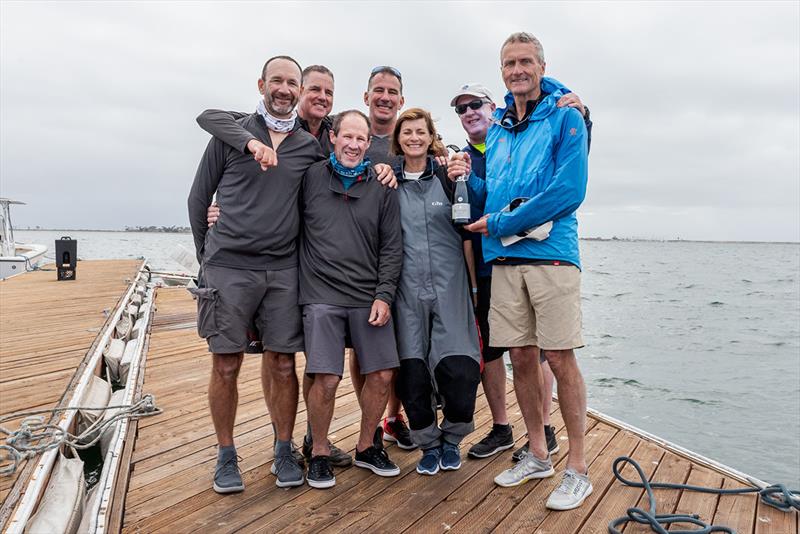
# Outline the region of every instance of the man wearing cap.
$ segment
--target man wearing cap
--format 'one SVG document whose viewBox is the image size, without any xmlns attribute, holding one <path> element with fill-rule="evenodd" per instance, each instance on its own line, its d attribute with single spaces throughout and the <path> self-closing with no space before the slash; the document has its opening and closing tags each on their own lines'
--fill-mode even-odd
<svg viewBox="0 0 800 534">
<path fill-rule="evenodd" d="M 556 101 L 569 90 L 555 80 L 544 77 L 545 63 L 542 45 L 532 34 L 521 32 L 510 35 L 501 46 L 501 73 L 507 89 L 505 108 L 497 109 L 486 139 L 486 180 L 470 175 L 469 185 L 475 201 L 485 201 L 484 217 L 464 228 L 483 234 L 484 259 L 493 264 L 491 307 L 489 317 L 492 345 L 508 346 L 514 373 L 515 391 L 529 436 L 530 448 L 515 466 L 494 477 L 499 486 L 516 486 L 531 480 L 555 475 L 543 430 L 542 409 L 542 375 L 539 361 L 540 349 L 557 379 L 560 409 L 565 422 L 570 447 L 562 479 L 545 504 L 550 509 L 567 510 L 579 507 L 592 492 L 584 448 L 586 421 L 586 390 L 573 349 L 582 347 L 580 296 L 580 265 L 576 211 L 585 198 L 588 176 L 588 147 L 586 126 L 578 110 L 557 107 Z M 465 161 L 451 163 L 452 175 L 463 174 L 468 169 Z"/>
<path fill-rule="evenodd" d="M 485 437 L 470 448 L 468 455 L 473 458 L 486 458 L 512 447 L 514 442 L 512 430 L 506 411 L 506 371 L 502 356 L 507 349 L 489 345 L 490 340 L 488 318 L 491 290 L 491 264 L 484 263 L 480 234 L 473 233 L 470 244 L 472 254 L 466 253 L 473 281 L 472 291 L 475 296 L 476 314 L 483 342 L 484 370 L 482 376 L 482 383 L 493 419 L 493 427 Z M 463 149 L 470 157 L 473 174 L 485 180 L 485 143 L 487 131 L 492 122 L 492 114 L 496 108 L 490 92 L 482 83 L 467 83 L 460 87 L 450 103 L 459 117 L 468 138 L 468 143 Z M 548 451 L 555 454 L 559 449 L 554 427 L 550 425 L 550 410 L 552 402 L 553 375 L 545 359 L 541 358 L 543 377 L 542 414 Z M 584 116 L 590 140 L 592 125 L 587 107 L 583 106 L 578 96 L 572 92 L 559 98 L 557 105 L 577 108 Z M 477 203 L 471 203 L 472 220 L 478 220 L 483 214 Z M 530 444 L 526 443 L 511 456 L 516 461 L 527 450 Z"/>
</svg>

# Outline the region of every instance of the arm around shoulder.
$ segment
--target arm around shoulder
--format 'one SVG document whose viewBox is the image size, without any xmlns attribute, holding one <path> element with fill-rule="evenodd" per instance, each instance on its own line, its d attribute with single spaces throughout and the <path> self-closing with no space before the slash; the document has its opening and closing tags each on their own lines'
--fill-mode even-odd
<svg viewBox="0 0 800 534">
<path fill-rule="evenodd" d="M 212 109 L 207 109 L 200 114 L 196 120 L 199 126 L 204 130 L 244 154 L 248 153 L 247 145 L 249 141 L 256 138 L 253 134 L 240 125 L 236 120 L 245 117 L 250 114 L 241 112 Z"/>
</svg>

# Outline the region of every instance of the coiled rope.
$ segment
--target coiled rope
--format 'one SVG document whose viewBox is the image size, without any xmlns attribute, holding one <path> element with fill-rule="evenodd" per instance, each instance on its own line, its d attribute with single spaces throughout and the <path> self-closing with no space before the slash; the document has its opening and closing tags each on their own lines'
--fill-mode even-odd
<svg viewBox="0 0 800 534">
<path fill-rule="evenodd" d="M 137 403 L 102 407 L 65 407 L 13 413 L 0 418 L 0 424 L 6 421 L 24 417 L 18 430 L 12 431 L 0 425 L 0 433 L 6 436 L 4 444 L 0 444 L 0 449 L 6 452 L 0 459 L 0 464 L 8 462 L 10 464 L 0 468 L 0 476 L 8 476 L 13 474 L 24 459 L 33 457 L 39 453 L 65 445 L 74 449 L 87 449 L 95 445 L 108 430 L 118 421 L 126 419 L 135 420 L 160 414 L 162 410 L 156 406 L 154 395 L 146 394 Z M 63 429 L 59 425 L 45 422 L 45 414 L 53 415 L 72 410 L 102 411 L 111 410 L 120 410 L 113 417 L 106 419 L 100 417 L 79 435 L 74 435 Z"/>
<path fill-rule="evenodd" d="M 800 491 L 787 489 L 785 485 L 779 484 L 761 488 L 718 489 L 684 484 L 662 483 L 653 483 L 649 482 L 640 465 L 630 457 L 622 456 L 616 458 L 612 466 L 613 475 L 623 484 L 632 487 L 646 489 L 649 501 L 649 512 L 637 507 L 628 508 L 627 515 L 610 522 L 608 526 L 609 534 L 621 534 L 619 527 L 630 522 L 649 525 L 652 531 L 661 534 L 708 534 L 714 532 L 721 532 L 735 534 L 731 527 L 708 525 L 698 515 L 678 514 L 656 514 L 656 500 L 652 491 L 653 488 L 677 489 L 724 495 L 754 493 L 758 493 L 762 502 L 767 505 L 785 512 L 796 510 L 800 511 Z M 637 472 L 642 482 L 635 482 L 627 479 L 620 474 L 621 464 L 629 463 Z M 668 530 L 665 528 L 675 523 L 684 523 L 702 527 L 698 529 L 686 530 Z"/>
</svg>

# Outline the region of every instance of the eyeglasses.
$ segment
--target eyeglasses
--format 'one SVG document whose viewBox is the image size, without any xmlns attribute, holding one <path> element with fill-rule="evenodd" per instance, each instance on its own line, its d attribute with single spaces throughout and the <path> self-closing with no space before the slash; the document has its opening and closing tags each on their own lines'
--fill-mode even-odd
<svg viewBox="0 0 800 534">
<path fill-rule="evenodd" d="M 483 100 L 474 100 L 470 102 L 465 104 L 460 104 L 455 106 L 455 111 L 458 115 L 462 115 L 466 113 L 468 108 L 473 110 L 477 110 L 481 108 L 486 102 Z"/>
<path fill-rule="evenodd" d="M 370 79 L 376 75 L 380 73 L 387 72 L 395 76 L 400 80 L 402 80 L 402 76 L 399 70 L 393 67 L 384 65 L 382 66 L 377 66 L 373 68 L 371 72 Z"/>
</svg>

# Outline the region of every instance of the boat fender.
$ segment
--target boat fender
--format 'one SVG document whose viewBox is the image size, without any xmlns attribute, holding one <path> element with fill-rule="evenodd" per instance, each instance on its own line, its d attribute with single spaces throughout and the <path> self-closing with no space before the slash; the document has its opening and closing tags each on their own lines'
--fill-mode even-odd
<svg viewBox="0 0 800 534">
<path fill-rule="evenodd" d="M 99 419 L 103 417 L 104 409 L 108 404 L 111 397 L 111 387 L 109 383 L 93 374 L 79 405 L 82 407 L 95 407 L 98 409 L 82 409 L 78 411 L 77 424 L 77 434 L 81 435 L 93 424 Z M 80 441 L 85 444 L 90 442 L 97 437 L 97 433 L 96 432 Z"/>
<path fill-rule="evenodd" d="M 44 533 L 56 533 L 75 534 L 78 530 L 85 504 L 86 496 L 85 483 L 83 469 L 83 462 L 79 457 L 69 458 L 60 453 L 52 473 L 43 497 L 35 513 L 27 523 L 24 532 L 33 534 Z"/>
</svg>

